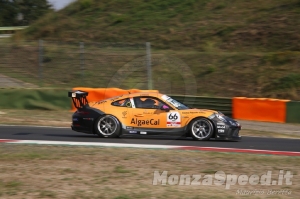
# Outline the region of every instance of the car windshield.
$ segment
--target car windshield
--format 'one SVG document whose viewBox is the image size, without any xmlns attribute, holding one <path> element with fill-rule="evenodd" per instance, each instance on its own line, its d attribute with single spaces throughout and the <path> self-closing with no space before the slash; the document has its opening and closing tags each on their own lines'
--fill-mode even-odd
<svg viewBox="0 0 300 199">
<path fill-rule="evenodd" d="M 163 94 L 162 99 L 176 107 L 179 111 L 180 110 L 190 109 L 189 107 L 180 102 L 179 102 L 172 98 L 166 95 L 164 95 Z"/>
</svg>

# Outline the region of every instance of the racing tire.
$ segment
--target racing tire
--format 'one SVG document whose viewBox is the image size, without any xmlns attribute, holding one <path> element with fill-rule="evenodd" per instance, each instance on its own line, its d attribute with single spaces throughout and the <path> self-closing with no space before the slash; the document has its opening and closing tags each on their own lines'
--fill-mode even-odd
<svg viewBox="0 0 300 199">
<path fill-rule="evenodd" d="M 120 123 L 117 118 L 111 115 L 105 115 L 105 116 L 98 118 L 95 123 L 95 131 L 99 137 L 106 138 L 115 138 L 120 136 L 121 132 L 121 127 Z"/>
<path fill-rule="evenodd" d="M 212 136 L 214 132 L 214 127 L 211 121 L 205 118 L 196 118 L 190 122 L 189 127 L 190 134 L 194 140 L 202 141 L 209 140 Z"/>
</svg>

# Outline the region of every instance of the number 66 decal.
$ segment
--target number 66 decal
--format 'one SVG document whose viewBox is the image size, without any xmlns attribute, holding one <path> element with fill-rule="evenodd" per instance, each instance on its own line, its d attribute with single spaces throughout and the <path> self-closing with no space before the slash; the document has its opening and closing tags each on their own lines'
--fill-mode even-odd
<svg viewBox="0 0 300 199">
<path fill-rule="evenodd" d="M 177 113 L 174 113 L 174 114 L 172 113 L 169 114 L 168 119 L 170 119 L 170 120 L 175 121 L 178 119 Z M 172 114 L 173 114 L 173 115 Z"/>
<path fill-rule="evenodd" d="M 167 127 L 180 127 L 181 125 L 181 120 L 179 112 L 169 112 L 167 115 Z"/>
</svg>

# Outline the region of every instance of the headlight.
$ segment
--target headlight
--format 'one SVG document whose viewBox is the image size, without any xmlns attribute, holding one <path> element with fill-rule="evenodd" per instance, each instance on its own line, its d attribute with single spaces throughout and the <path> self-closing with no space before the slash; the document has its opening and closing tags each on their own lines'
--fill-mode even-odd
<svg viewBox="0 0 300 199">
<path fill-rule="evenodd" d="M 227 121 L 224 116 L 221 115 L 217 113 L 217 114 L 214 115 L 219 119 L 224 122 L 228 122 Z"/>
<path fill-rule="evenodd" d="M 221 121 L 226 122 L 227 122 L 227 121 L 224 114 L 222 112 L 218 111 L 218 114 L 217 112 L 216 117 L 220 119 Z"/>
<path fill-rule="evenodd" d="M 220 111 L 218 111 L 218 114 L 221 116 L 226 116 Z"/>
<path fill-rule="evenodd" d="M 212 119 L 216 117 L 220 120 L 224 122 L 228 122 L 227 121 L 225 117 L 225 115 L 220 112 L 216 113 L 214 113 L 207 118 Z"/>
<path fill-rule="evenodd" d="M 237 123 L 230 121 L 229 122 L 230 124 L 234 126 L 237 126 Z"/>
</svg>

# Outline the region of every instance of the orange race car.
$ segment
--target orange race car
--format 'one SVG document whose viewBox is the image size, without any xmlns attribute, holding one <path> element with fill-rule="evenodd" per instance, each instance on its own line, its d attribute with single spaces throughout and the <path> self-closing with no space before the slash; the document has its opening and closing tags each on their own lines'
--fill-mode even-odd
<svg viewBox="0 0 300 199">
<path fill-rule="evenodd" d="M 131 93 L 95 102 L 87 102 L 88 92 L 82 91 L 69 91 L 68 96 L 72 98 L 73 104 L 77 109 L 72 118 L 72 130 L 85 133 L 96 134 L 101 137 L 108 138 L 118 137 L 125 134 L 154 135 L 170 135 L 191 137 L 196 140 L 208 140 L 212 138 L 224 140 L 240 140 L 239 132 L 241 128 L 240 124 L 236 121 L 224 115 L 220 112 L 212 110 L 200 109 L 192 109 L 166 95 L 154 92 Z"/>
</svg>

